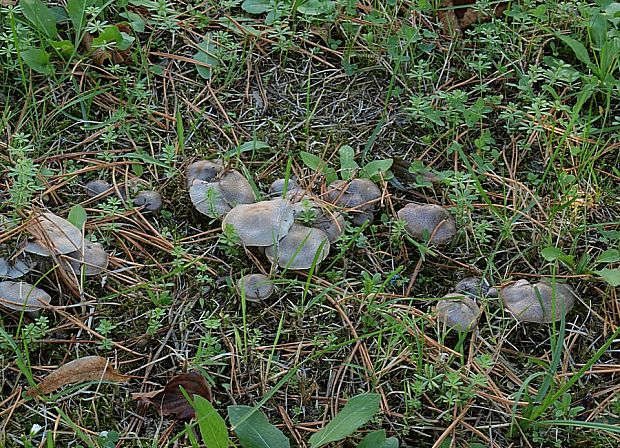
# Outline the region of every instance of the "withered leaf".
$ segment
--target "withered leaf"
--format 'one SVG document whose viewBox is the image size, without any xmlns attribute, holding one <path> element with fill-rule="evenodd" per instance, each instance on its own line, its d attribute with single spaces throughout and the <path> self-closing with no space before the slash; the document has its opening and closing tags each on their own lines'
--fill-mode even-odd
<svg viewBox="0 0 620 448">
<path fill-rule="evenodd" d="M 210 401 L 211 399 L 211 390 L 205 379 L 201 374 L 195 372 L 191 372 L 178 375 L 171 379 L 162 390 L 143 393 L 135 393 L 131 395 L 135 400 L 151 404 L 159 408 L 159 412 L 164 416 L 171 415 L 180 420 L 187 420 L 195 417 L 195 411 L 182 392 L 180 386 L 184 389 L 188 396 L 200 395 Z"/>
<path fill-rule="evenodd" d="M 130 377 L 121 374 L 112 367 L 107 359 L 99 356 L 87 356 L 69 362 L 63 365 L 48 375 L 34 388 L 27 391 L 26 395 L 31 396 L 35 396 L 43 394 L 48 394 L 68 384 L 92 381 L 122 382 L 127 381 Z"/>
</svg>

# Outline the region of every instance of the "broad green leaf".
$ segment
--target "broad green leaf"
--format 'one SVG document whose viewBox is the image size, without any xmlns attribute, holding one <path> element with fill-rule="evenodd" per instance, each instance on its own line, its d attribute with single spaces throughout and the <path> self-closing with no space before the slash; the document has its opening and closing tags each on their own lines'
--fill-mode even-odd
<svg viewBox="0 0 620 448">
<path fill-rule="evenodd" d="M 555 247 L 547 247 L 541 251 L 541 254 L 544 259 L 548 261 L 555 261 L 560 259 L 564 257 L 566 257 L 566 255 L 562 250 L 562 249 Z"/>
<path fill-rule="evenodd" d="M 340 159 L 341 177 L 343 180 L 347 180 L 351 179 L 355 172 L 360 166 L 354 161 L 355 153 L 352 147 L 348 145 L 344 145 L 339 149 Z"/>
<path fill-rule="evenodd" d="M 608 23 L 606 17 L 599 13 L 594 13 L 590 19 L 589 26 L 590 37 L 595 46 L 600 49 L 603 46 L 607 39 L 607 35 Z"/>
<path fill-rule="evenodd" d="M 99 34 L 98 36 L 93 39 L 92 46 L 95 48 L 101 47 L 108 43 L 112 43 L 119 44 L 123 38 L 120 31 L 117 26 L 109 25 L 104 28 Z"/>
<path fill-rule="evenodd" d="M 243 448 L 290 448 L 290 444 L 289 440 L 280 430 L 270 423 L 265 415 L 259 410 L 249 406 L 230 406 L 227 408 L 230 422 Z"/>
<path fill-rule="evenodd" d="M 317 448 L 338 440 L 345 438 L 370 420 L 380 409 L 380 396 L 377 394 L 362 394 L 351 398 L 341 411 L 320 431 L 312 435 L 309 441 L 311 448 Z"/>
<path fill-rule="evenodd" d="M 202 43 L 198 44 L 199 51 L 194 54 L 193 58 L 198 61 L 209 65 L 209 67 L 201 65 L 196 65 L 196 68 L 201 77 L 207 80 L 211 79 L 213 73 L 213 69 L 219 65 L 219 61 L 215 54 L 217 48 L 210 35 L 211 34 L 206 34 Z"/>
<path fill-rule="evenodd" d="M 391 437 L 387 439 L 382 448 L 399 448 L 399 442 L 397 438 L 395 437 Z"/>
<path fill-rule="evenodd" d="M 560 39 L 570 47 L 577 58 L 587 66 L 592 69 L 595 68 L 591 61 L 590 57 L 586 48 L 582 43 L 568 36 L 557 34 L 557 37 Z"/>
<path fill-rule="evenodd" d="M 319 157 L 313 154 L 304 151 L 300 151 L 300 156 L 303 162 L 307 167 L 316 172 L 321 172 L 321 174 L 327 165 L 326 162 Z"/>
<path fill-rule="evenodd" d="M 613 287 L 620 286 L 620 268 L 613 269 L 609 268 L 605 268 L 605 269 L 593 271 L 597 274 L 603 278 L 607 283 Z"/>
<path fill-rule="evenodd" d="M 57 15 L 40 0 L 20 0 L 19 4 L 24 15 L 34 26 L 37 30 L 52 39 L 56 37 L 57 33 L 56 22 L 57 24 Z"/>
<path fill-rule="evenodd" d="M 76 203 L 71 209 L 68 216 L 68 221 L 72 224 L 79 229 L 83 229 L 84 225 L 87 220 L 87 213 L 84 208 L 80 205 Z"/>
<path fill-rule="evenodd" d="M 328 14 L 334 10 L 335 4 L 333 1 L 327 0 L 306 0 L 296 9 L 300 14 L 307 15 L 316 16 Z"/>
<path fill-rule="evenodd" d="M 268 11 L 272 10 L 273 6 L 271 4 L 271 0 L 245 0 L 241 6 L 244 11 L 253 14 L 261 14 Z"/>
<path fill-rule="evenodd" d="M 128 20 L 131 27 L 135 32 L 140 33 L 144 32 L 146 23 L 144 18 L 138 14 L 133 12 L 127 11 L 128 12 L 121 13 L 120 16 Z"/>
<path fill-rule="evenodd" d="M 378 160 L 372 161 L 365 165 L 362 170 L 361 177 L 368 178 L 374 180 L 378 180 L 379 175 L 386 176 L 393 163 L 393 159 L 384 159 L 382 160 Z"/>
<path fill-rule="evenodd" d="M 52 46 L 62 57 L 66 59 L 70 57 L 73 53 L 75 49 L 74 45 L 71 41 L 67 40 L 62 40 L 60 41 L 53 41 Z"/>
<path fill-rule="evenodd" d="M 383 448 L 387 439 L 385 430 L 380 430 L 369 433 L 367 436 L 365 436 L 357 447 L 358 448 Z"/>
<path fill-rule="evenodd" d="M 50 60 L 50 54 L 44 50 L 40 49 L 30 49 L 25 51 L 21 52 L 21 56 L 24 62 L 33 70 L 39 73 L 47 75 L 51 75 L 53 72 L 52 67 L 49 62 Z"/>
<path fill-rule="evenodd" d="M 597 259 L 596 262 L 599 263 L 614 263 L 620 261 L 620 252 L 616 249 L 607 249 L 609 250 L 605 250 Z"/>
<path fill-rule="evenodd" d="M 94 4 L 94 0 L 67 0 L 66 10 L 68 15 L 73 25 L 76 36 L 80 36 L 83 29 L 87 21 L 86 16 L 86 9 Z"/>
<path fill-rule="evenodd" d="M 229 444 L 228 430 L 224 419 L 219 414 L 209 401 L 203 397 L 198 395 L 194 395 L 194 401 L 196 413 L 196 417 L 202 440 L 206 448 L 227 448 Z"/>
<path fill-rule="evenodd" d="M 254 141 L 246 142 L 240 145 L 236 148 L 227 152 L 225 156 L 231 157 L 243 153 L 256 150 L 260 150 L 269 149 L 270 145 L 262 141 L 256 140 Z"/>
</svg>

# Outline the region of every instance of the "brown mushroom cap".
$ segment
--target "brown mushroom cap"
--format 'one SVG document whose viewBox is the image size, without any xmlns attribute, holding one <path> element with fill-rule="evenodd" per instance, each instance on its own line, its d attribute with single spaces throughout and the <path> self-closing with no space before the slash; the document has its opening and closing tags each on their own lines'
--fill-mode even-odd
<svg viewBox="0 0 620 448">
<path fill-rule="evenodd" d="M 256 197 L 250 183 L 237 171 L 232 170 L 221 177 L 220 181 L 212 182 L 207 182 L 197 179 L 194 180 L 189 190 L 191 200 L 198 211 L 210 217 L 220 217 L 227 213 L 237 205 L 255 203 Z"/>
<path fill-rule="evenodd" d="M 100 274 L 107 269 L 109 261 L 109 257 L 103 246 L 99 243 L 94 243 L 85 241 L 83 251 L 77 251 L 61 256 L 61 265 L 66 271 L 74 273 L 77 277 L 81 275 L 82 265 L 84 265 L 84 272 L 85 276 L 92 276 Z"/>
<path fill-rule="evenodd" d="M 303 270 L 311 268 L 314 262 L 315 256 L 317 265 L 326 258 L 329 253 L 330 245 L 328 235 L 322 230 L 315 228 L 311 228 L 298 224 L 294 224 L 286 236 L 275 245 L 270 246 L 265 249 L 265 254 L 271 262 L 277 262 L 280 267 L 295 270 Z"/>
<path fill-rule="evenodd" d="M 553 289 L 553 285 L 548 282 L 544 281 L 539 282 L 534 285 L 530 284 L 527 280 L 522 279 L 504 287 L 498 292 L 503 304 L 514 316 L 518 321 L 538 323 L 551 323 L 562 319 L 573 307 L 576 295 L 572 288 L 568 284 L 555 283 L 555 295 Z"/>
<path fill-rule="evenodd" d="M 202 160 L 193 163 L 188 166 L 186 171 L 187 187 L 190 188 L 195 180 L 209 182 L 215 179 L 224 169 L 224 168 L 221 164 L 207 160 Z"/>
<path fill-rule="evenodd" d="M 268 277 L 262 274 L 249 274 L 240 278 L 237 283 L 237 289 L 240 295 L 244 295 L 246 300 L 253 301 L 261 301 L 270 297 L 274 291 L 274 284 Z"/>
<path fill-rule="evenodd" d="M 52 299 L 46 292 L 28 283 L 23 282 L 4 281 L 0 283 L 0 305 L 13 310 L 31 312 L 36 311 L 48 305 Z"/>
<path fill-rule="evenodd" d="M 43 256 L 47 256 L 70 253 L 81 249 L 83 237 L 82 232 L 68 221 L 52 213 L 43 213 L 31 222 L 27 229 L 30 233 L 34 236 L 35 240 L 26 244 L 24 251 Z"/>
<path fill-rule="evenodd" d="M 408 204 L 397 212 L 398 218 L 406 222 L 405 227 L 406 231 L 416 240 L 423 240 L 427 233 L 429 237 L 433 235 L 429 242 L 433 244 L 444 244 L 450 241 L 456 234 L 456 220 L 446 209 L 438 205 L 432 204 L 416 205 L 418 204 Z"/>
<path fill-rule="evenodd" d="M 376 203 L 381 197 L 381 191 L 370 179 L 357 178 L 350 181 L 336 180 L 329 185 L 327 193 L 327 201 L 343 207 L 356 208 L 363 210 L 372 210 L 376 209 Z"/>
<path fill-rule="evenodd" d="M 144 206 L 144 210 L 149 211 L 156 211 L 160 209 L 162 205 L 162 197 L 160 193 L 156 191 L 141 191 L 133 198 L 133 202 L 134 206 L 140 207 Z"/>
<path fill-rule="evenodd" d="M 281 199 L 276 199 L 250 204 L 240 204 L 233 208 L 224 218 L 222 224 L 222 229 L 225 230 L 228 225 L 231 225 L 235 230 L 243 245 L 248 246 L 270 246 L 282 239 L 289 232 L 294 221 L 294 214 L 293 209 L 289 201 Z"/>
<path fill-rule="evenodd" d="M 437 318 L 445 327 L 454 329 L 460 332 L 466 332 L 471 331 L 476 327 L 481 311 L 476 302 L 469 297 L 458 293 L 448 293 L 437 303 L 436 308 Z"/>
</svg>

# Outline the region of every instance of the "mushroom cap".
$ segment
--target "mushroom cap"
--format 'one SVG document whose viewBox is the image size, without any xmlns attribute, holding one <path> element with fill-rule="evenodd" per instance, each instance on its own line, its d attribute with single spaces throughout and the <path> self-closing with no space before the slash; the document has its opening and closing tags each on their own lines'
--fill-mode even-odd
<svg viewBox="0 0 620 448">
<path fill-rule="evenodd" d="M 297 202 L 301 200 L 306 194 L 305 190 L 300 187 L 294 178 L 288 178 L 287 191 L 285 197 L 289 200 L 293 202 Z M 269 194 L 273 197 L 281 197 L 284 191 L 285 179 L 276 179 L 271 185 L 269 189 Z"/>
<path fill-rule="evenodd" d="M 111 184 L 104 180 L 99 179 L 93 180 L 88 182 L 85 186 L 86 195 L 91 198 L 99 195 L 104 193 L 108 191 L 112 188 Z"/>
<path fill-rule="evenodd" d="M 320 214 L 315 220 L 311 227 L 319 229 L 326 233 L 330 243 L 337 241 L 345 230 L 346 222 L 343 215 L 337 212 L 332 212 L 325 210 L 321 210 Z"/>
<path fill-rule="evenodd" d="M 28 283 L 23 282 L 4 281 L 0 283 L 0 305 L 13 310 L 19 311 L 23 310 L 29 312 L 36 311 L 50 304 L 51 298 L 46 292 Z"/>
<path fill-rule="evenodd" d="M 35 240 L 26 244 L 25 251 L 43 256 L 47 256 L 70 253 L 81 249 L 83 237 L 82 232 L 68 221 L 52 213 L 47 212 L 42 214 L 32 221 L 28 227 L 27 230 L 34 236 Z"/>
<path fill-rule="evenodd" d="M 370 179 L 357 178 L 350 181 L 336 180 L 329 185 L 327 193 L 327 201 L 343 207 L 356 208 L 367 211 L 376 209 L 376 201 L 382 196 L 381 191 Z"/>
<path fill-rule="evenodd" d="M 187 187 L 190 188 L 195 180 L 199 180 L 209 182 L 215 179 L 225 168 L 220 164 L 209 160 L 202 160 L 193 163 L 188 166 L 186 171 Z"/>
<path fill-rule="evenodd" d="M 256 197 L 250 183 L 238 171 L 232 170 L 221 177 L 220 181 L 208 182 L 199 179 L 195 179 L 189 189 L 190 197 L 194 205 L 199 212 L 210 217 L 219 217 L 224 215 L 237 205 L 255 203 Z"/>
<path fill-rule="evenodd" d="M 573 307 L 576 295 L 574 291 L 569 285 L 560 283 L 555 283 L 555 296 L 552 283 L 544 281 L 539 282 L 534 285 L 530 284 L 527 280 L 522 279 L 504 287 L 498 292 L 504 306 L 514 315 L 517 320 L 522 322 L 545 323 L 551 323 L 562 319 Z"/>
<path fill-rule="evenodd" d="M 242 244 L 246 246 L 270 246 L 279 241 L 289 232 L 294 221 L 294 211 L 289 201 L 281 199 L 275 199 L 251 204 L 240 204 L 233 208 L 224 218 L 222 224 L 222 229 L 226 229 L 227 225 L 232 225 L 236 232 Z"/>
<path fill-rule="evenodd" d="M 448 293 L 436 304 L 437 320 L 447 327 L 454 329 L 460 332 L 466 332 L 471 331 L 476 327 L 478 319 L 481 313 L 480 309 L 474 300 L 467 296 L 457 293 Z"/>
<path fill-rule="evenodd" d="M 433 244 L 444 244 L 450 241 L 456 234 L 456 220 L 445 208 L 434 204 L 426 204 L 422 205 L 414 204 L 408 204 L 397 212 L 398 218 L 406 222 L 405 229 L 415 240 L 423 240 L 426 233 L 430 237 L 437 228 L 435 233 L 429 242 Z"/>
<path fill-rule="evenodd" d="M 74 273 L 76 276 L 80 276 L 82 265 L 84 265 L 84 272 L 85 276 L 92 276 L 100 274 L 107 269 L 109 261 L 109 256 L 101 244 L 85 241 L 83 250 L 73 252 L 62 256 L 60 264 L 66 271 Z"/>
<path fill-rule="evenodd" d="M 144 206 L 144 209 L 148 211 L 156 211 L 160 209 L 163 201 L 160 193 L 156 191 L 140 191 L 133 199 L 133 204 L 139 207 Z"/>
<path fill-rule="evenodd" d="M 456 284 L 455 288 L 455 292 L 460 293 L 466 294 L 472 297 L 484 297 L 488 295 L 490 287 L 489 283 L 485 279 L 477 277 L 466 277 L 461 280 Z"/>
<path fill-rule="evenodd" d="M 275 245 L 270 246 L 265 249 L 265 254 L 271 262 L 277 262 L 280 267 L 295 270 L 304 270 L 312 267 L 315 257 L 317 265 L 326 258 L 329 253 L 330 245 L 328 235 L 320 229 L 307 227 L 299 224 L 294 224 L 286 236 Z"/>
<path fill-rule="evenodd" d="M 16 279 L 21 277 L 27 274 L 30 270 L 30 266 L 23 261 L 18 259 L 11 263 L 4 258 L 0 258 L 0 277 L 11 279 Z"/>
<path fill-rule="evenodd" d="M 274 291 L 274 284 L 268 277 L 262 274 L 249 274 L 240 278 L 237 283 L 237 289 L 240 295 L 244 294 L 247 301 L 261 301 L 270 297 Z"/>
</svg>

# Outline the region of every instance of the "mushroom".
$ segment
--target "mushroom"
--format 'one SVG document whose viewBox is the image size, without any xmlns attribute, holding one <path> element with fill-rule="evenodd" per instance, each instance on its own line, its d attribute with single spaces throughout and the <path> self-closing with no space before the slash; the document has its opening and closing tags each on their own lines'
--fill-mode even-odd
<svg viewBox="0 0 620 448">
<path fill-rule="evenodd" d="M 333 212 L 326 210 L 321 210 L 319 215 L 312 224 L 312 227 L 322 230 L 327 234 L 330 243 L 333 243 L 338 240 L 344 231 L 346 226 L 346 222 L 343 215 L 337 212 Z"/>
<path fill-rule="evenodd" d="M 458 293 L 448 293 L 437 303 L 436 308 L 437 318 L 445 327 L 454 329 L 460 332 L 466 332 L 471 331 L 476 327 L 481 311 L 475 301 L 471 298 Z"/>
<path fill-rule="evenodd" d="M 397 212 L 399 219 L 405 221 L 405 229 L 415 240 L 423 240 L 428 237 L 431 244 L 444 244 L 450 241 L 456 234 L 456 222 L 454 217 L 444 208 L 438 205 L 432 204 L 426 204 L 422 205 L 414 204 L 408 204 Z"/>
<path fill-rule="evenodd" d="M 195 180 L 209 182 L 216 178 L 225 168 L 219 163 L 207 160 L 202 160 L 193 163 L 188 166 L 186 171 L 187 187 L 190 188 Z"/>
<path fill-rule="evenodd" d="M 30 271 L 30 267 L 23 261 L 18 259 L 13 263 L 8 262 L 5 258 L 0 258 L 0 277 L 11 279 L 16 279 L 21 277 L 25 275 Z"/>
<path fill-rule="evenodd" d="M 305 195 L 305 190 L 301 188 L 298 184 L 295 179 L 289 178 L 287 183 L 287 179 L 276 179 L 271 185 L 269 189 L 270 195 L 275 197 L 282 196 L 284 192 L 284 187 L 286 183 L 286 193 L 285 198 L 290 200 L 294 202 L 300 201 Z"/>
<path fill-rule="evenodd" d="M 477 277 L 466 277 L 461 280 L 456 284 L 455 289 L 456 292 L 465 294 L 471 297 L 485 297 L 489 294 L 490 286 L 488 282 L 484 279 Z"/>
<path fill-rule="evenodd" d="M 222 229 L 225 230 L 228 225 L 232 226 L 240 239 L 241 243 L 246 246 L 270 246 L 278 242 L 289 232 L 294 221 L 294 211 L 289 201 L 282 199 L 275 199 L 251 204 L 240 204 L 233 208 L 224 218 L 222 224 Z"/>
<path fill-rule="evenodd" d="M 319 229 L 307 227 L 299 224 L 294 224 L 286 236 L 280 240 L 277 244 L 270 246 L 265 249 L 265 254 L 270 261 L 274 263 L 277 262 L 280 267 L 288 269 L 299 270 L 303 270 L 311 268 L 315 262 L 315 257 L 317 265 L 326 258 L 329 253 L 330 244 L 328 236 L 325 232 Z"/>
<path fill-rule="evenodd" d="M 52 213 L 43 213 L 31 222 L 27 229 L 34 237 L 34 241 L 26 244 L 25 251 L 43 256 L 49 256 L 69 253 L 81 249 L 83 237 L 82 232 L 68 221 Z"/>
<path fill-rule="evenodd" d="M 109 191 L 113 187 L 108 181 L 98 179 L 88 182 L 85 186 L 86 195 L 91 198 L 101 195 Z"/>
<path fill-rule="evenodd" d="M 52 299 L 46 292 L 28 283 L 23 282 L 4 281 L 0 283 L 0 305 L 6 308 L 18 311 L 34 312 L 48 305 Z"/>
<path fill-rule="evenodd" d="M 381 197 L 381 191 L 373 182 L 367 179 L 354 179 L 350 181 L 338 180 L 331 183 L 328 188 L 327 195 L 327 201 L 342 207 L 353 209 L 354 213 L 352 217 L 352 222 L 356 225 L 361 225 L 367 221 L 371 221 L 375 218 L 373 213 L 376 209 L 376 203 Z"/>
<path fill-rule="evenodd" d="M 232 170 L 225 174 L 217 181 L 211 182 L 207 182 L 200 179 L 194 179 L 189 191 L 192 202 L 199 212 L 211 217 L 220 217 L 227 213 L 234 207 L 240 204 L 248 204 L 256 202 L 256 197 L 251 185 L 238 171 Z"/>
<path fill-rule="evenodd" d="M 573 307 L 576 295 L 574 291 L 568 284 L 556 283 L 553 285 L 546 281 L 542 281 L 532 285 L 526 279 L 521 279 L 509 285 L 505 286 L 498 292 L 503 304 L 514 316 L 520 322 L 549 323 L 557 321 L 563 318 Z"/>
<path fill-rule="evenodd" d="M 237 289 L 240 295 L 244 296 L 246 300 L 253 301 L 261 301 L 270 297 L 274 291 L 274 286 L 272 281 L 266 276 L 262 274 L 249 274 L 240 278 L 237 283 Z"/>
<path fill-rule="evenodd" d="M 133 198 L 133 202 L 134 206 L 142 207 L 143 205 L 145 211 L 156 211 L 160 209 L 162 205 L 162 197 L 160 193 L 156 191 L 141 191 Z"/>
<path fill-rule="evenodd" d="M 84 244 L 83 250 L 77 251 L 61 256 L 61 265 L 67 272 L 73 272 L 76 276 L 80 276 L 82 271 L 82 266 L 84 266 L 84 276 L 91 276 L 98 275 L 107 269 L 109 261 L 109 257 L 103 246 L 99 243 L 94 243 L 86 241 Z"/>
</svg>

